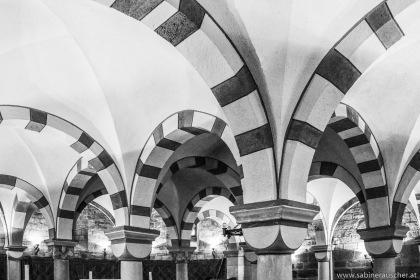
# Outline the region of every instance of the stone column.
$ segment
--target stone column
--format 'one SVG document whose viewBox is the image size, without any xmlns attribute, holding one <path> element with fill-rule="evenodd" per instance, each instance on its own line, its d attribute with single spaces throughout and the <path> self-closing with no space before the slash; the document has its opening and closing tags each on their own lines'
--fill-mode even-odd
<svg viewBox="0 0 420 280">
<path fill-rule="evenodd" d="M 77 241 L 58 239 L 50 239 L 45 241 L 49 249 L 50 253 L 53 258 L 54 262 L 54 280 L 70 280 L 69 263 L 69 259 L 74 257 L 74 247 L 77 243 Z"/>
<path fill-rule="evenodd" d="M 331 256 L 332 246 L 330 245 L 316 245 L 311 247 L 312 250 L 315 254 L 315 258 L 317 259 L 318 263 L 318 279 L 321 280 L 331 280 L 333 279 L 333 275 L 331 275 L 332 258 Z"/>
<path fill-rule="evenodd" d="M 5 248 L 8 250 L 6 251 L 7 257 L 7 279 L 9 280 L 22 279 L 21 270 L 21 262 L 23 255 L 24 250 L 28 247 L 20 246 L 10 246 Z"/>
<path fill-rule="evenodd" d="M 127 226 L 118 226 L 109 230 L 105 233 L 111 242 L 113 253 L 121 262 L 121 280 L 143 280 L 143 273 L 142 260 L 150 255 L 152 246 L 151 245 L 154 240 L 159 236 L 159 231 L 149 229 Z"/>
<path fill-rule="evenodd" d="M 196 248 L 191 247 L 185 248 L 180 247 L 182 248 L 170 248 L 170 253 L 172 256 L 172 258 L 176 264 L 176 280 L 188 280 L 188 263 L 191 258 L 192 255 Z"/>
<path fill-rule="evenodd" d="M 236 219 L 238 224 L 242 225 L 243 234 L 247 244 L 253 248 L 257 255 L 257 280 L 292 280 L 292 264 L 291 255 L 303 242 L 307 234 L 307 227 L 319 211 L 319 207 L 314 205 L 283 199 L 270 201 L 253 203 L 237 206 L 230 207 L 230 212 Z"/>
<path fill-rule="evenodd" d="M 253 250 L 246 243 L 244 244 L 241 243 L 240 247 L 242 247 L 244 251 L 245 263 L 245 275 L 244 279 L 247 280 L 257 280 L 257 256 Z"/>
<path fill-rule="evenodd" d="M 234 277 L 238 279 L 236 280 L 244 280 L 245 272 L 245 263 L 244 256 L 245 254 L 243 250 L 237 250 L 233 251 L 225 251 L 223 252 L 226 258 L 227 264 L 227 278 L 231 278 Z"/>
<path fill-rule="evenodd" d="M 360 235 L 364 242 L 366 250 L 373 259 L 373 273 L 377 273 L 380 277 L 377 279 L 396 279 L 390 276 L 396 273 L 395 266 L 395 258 L 402 249 L 403 239 L 406 235 L 408 228 L 403 226 L 384 226 L 382 227 L 363 229 L 357 231 Z"/>
</svg>

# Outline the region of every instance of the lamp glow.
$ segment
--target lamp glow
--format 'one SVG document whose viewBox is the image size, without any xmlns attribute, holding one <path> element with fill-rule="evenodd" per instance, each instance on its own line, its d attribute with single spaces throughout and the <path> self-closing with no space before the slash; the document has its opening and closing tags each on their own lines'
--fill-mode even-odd
<svg viewBox="0 0 420 280">
<path fill-rule="evenodd" d="M 34 245 L 39 245 L 45 238 L 41 234 L 37 233 L 34 233 L 27 236 L 27 237 L 30 242 Z"/>
</svg>

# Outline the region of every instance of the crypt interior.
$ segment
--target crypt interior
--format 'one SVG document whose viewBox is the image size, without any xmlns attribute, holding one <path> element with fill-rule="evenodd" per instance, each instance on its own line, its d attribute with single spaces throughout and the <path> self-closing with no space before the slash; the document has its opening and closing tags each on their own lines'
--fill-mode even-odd
<svg viewBox="0 0 420 280">
<path fill-rule="evenodd" d="M 0 0 L 0 280 L 70 280 L 93 279 L 152 280 L 198 280 L 221 279 L 251 280 L 298 279 L 420 279 L 420 105 L 420 0 L 89 0 Z"/>
</svg>

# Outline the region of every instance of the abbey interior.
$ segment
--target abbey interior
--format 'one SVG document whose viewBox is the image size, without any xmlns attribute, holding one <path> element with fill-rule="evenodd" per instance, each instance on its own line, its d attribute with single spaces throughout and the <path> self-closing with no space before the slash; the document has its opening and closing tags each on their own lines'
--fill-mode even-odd
<svg viewBox="0 0 420 280">
<path fill-rule="evenodd" d="M 100 0 L 0 0 L 0 280 L 78 280 L 82 279 L 189 280 L 229 279 L 244 280 L 305 279 L 420 279 L 420 221 L 419 217 L 420 189 L 420 0 Z"/>
</svg>

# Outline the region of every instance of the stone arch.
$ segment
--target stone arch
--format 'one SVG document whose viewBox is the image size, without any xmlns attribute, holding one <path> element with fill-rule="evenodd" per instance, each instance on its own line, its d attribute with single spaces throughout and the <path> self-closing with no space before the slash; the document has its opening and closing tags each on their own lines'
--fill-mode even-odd
<svg viewBox="0 0 420 280">
<path fill-rule="evenodd" d="M 74 166 L 68 175 L 64 183 L 60 199 L 59 206 L 57 213 L 57 238 L 64 239 L 72 239 L 72 232 L 73 226 L 75 222 L 75 214 L 78 201 L 83 189 L 92 177 L 97 174 L 95 170 L 91 168 L 87 167 L 82 169 L 81 161 L 79 160 Z M 75 175 L 74 172 L 78 172 Z"/>
<path fill-rule="evenodd" d="M 27 196 L 30 201 L 38 208 L 45 218 L 48 228 L 50 238 L 54 238 L 56 234 L 55 230 L 54 217 L 52 212 L 51 207 L 46 197 L 42 193 L 41 191 L 31 184 L 21 179 L 14 176 L 1 174 L 0 177 L 0 187 L 5 188 L 11 190 L 15 188 L 22 190 Z"/>
<path fill-rule="evenodd" d="M 145 228 L 149 227 L 150 211 L 158 185 L 157 180 L 162 168 L 174 152 L 183 144 L 194 137 L 206 133 L 213 133 L 217 135 L 224 141 L 231 151 L 235 151 L 235 140 L 226 130 L 227 124 L 222 120 L 210 114 L 189 110 L 174 114 L 162 122 L 154 131 L 147 141 L 139 157 L 136 168 L 136 173 L 133 181 L 133 185 L 131 197 L 131 225 Z M 238 153 L 233 155 L 237 162 L 241 159 Z"/>
<path fill-rule="evenodd" d="M 366 217 L 368 217 L 368 212 L 366 202 L 366 197 L 365 190 L 358 182 L 350 172 L 342 166 L 332 162 L 313 162 L 309 173 L 308 182 L 316 179 L 328 177 L 337 179 L 341 181 L 347 185 L 352 191 L 356 196 L 361 205 L 362 210 L 363 210 Z"/>
<path fill-rule="evenodd" d="M 354 193 L 362 204 L 366 201 L 365 198 L 364 190 L 359 184 L 352 174 L 346 169 L 340 165 L 332 162 L 328 162 L 322 161 L 324 162 L 313 162 L 309 173 L 308 182 L 320 178 L 329 177 L 337 179 L 341 181 L 347 185 Z"/>
<path fill-rule="evenodd" d="M 106 150 L 87 133 L 75 125 L 59 117 L 40 110 L 20 106 L 0 105 L 0 125 L 13 125 L 11 126 L 22 128 L 40 133 L 50 133 L 58 136 L 62 139 L 74 150 L 80 154 L 90 159 L 88 163 L 91 168 L 95 170 L 108 187 L 110 194 L 114 197 L 113 202 L 118 223 L 118 225 L 124 225 L 128 219 L 128 206 L 125 188 L 119 169 L 112 158 Z"/>
<path fill-rule="evenodd" d="M 177 245 L 178 243 L 179 237 L 178 228 L 176 224 L 175 220 L 172 214 L 169 209 L 165 206 L 163 202 L 156 198 L 155 202 L 154 203 L 154 208 L 162 218 L 164 223 L 167 228 L 168 234 L 171 241 L 172 246 Z"/>
<path fill-rule="evenodd" d="M 182 216 L 180 231 L 181 231 L 179 243 L 180 247 L 190 247 L 191 237 L 191 232 L 195 221 L 202 207 L 212 200 L 216 197 L 221 196 L 225 197 L 233 203 L 233 204 L 238 205 L 238 203 L 235 198 L 229 190 L 225 188 L 217 187 L 210 187 L 200 191 L 196 196 L 194 196 L 188 204 Z"/>
<path fill-rule="evenodd" d="M 104 207 L 100 204 L 94 201 L 90 202 L 91 205 L 92 206 L 102 212 L 112 223 L 115 227 L 116 222 L 114 216 Z"/>
<path fill-rule="evenodd" d="M 100 196 L 108 194 L 107 189 L 104 187 L 100 189 L 93 192 L 92 192 L 85 197 L 83 201 L 82 201 L 78 204 L 74 214 L 73 223 L 73 229 L 75 229 L 77 220 L 80 215 L 85 207 L 89 204 L 91 203 L 92 204 L 96 198 L 100 197 Z M 112 217 L 114 218 L 110 220 L 114 220 L 114 224 L 116 225 L 117 224 L 116 217 Z"/>
<path fill-rule="evenodd" d="M 5 236 L 5 242 L 4 247 L 8 246 L 9 244 L 9 226 L 6 222 L 6 219 L 4 213 L 3 206 L 0 202 L 0 220 L 2 224 L 4 230 Z"/>
<path fill-rule="evenodd" d="M 218 222 L 222 227 L 225 222 L 228 227 L 234 228 L 236 226 L 235 225 L 231 219 L 226 214 L 219 210 L 215 209 L 209 209 L 199 213 L 194 223 L 195 226 L 197 226 L 199 222 L 203 221 L 204 219 L 209 218 L 217 222 Z M 229 242 L 229 247 L 237 249 L 238 248 L 241 241 L 241 239 L 237 236 L 233 236 L 228 240 Z"/>
<path fill-rule="evenodd" d="M 396 224 L 400 225 L 402 221 L 403 214 L 409 200 L 410 195 L 413 191 L 420 179 L 420 149 L 413 156 L 404 171 L 396 190 L 393 201 L 391 221 Z"/>
<path fill-rule="evenodd" d="M 355 205 L 360 202 L 358 198 L 354 197 L 341 206 L 336 213 L 333 220 L 331 231 L 331 238 L 333 238 L 333 234 L 335 230 L 337 224 L 340 220 L 343 215 L 351 208 Z M 333 240 L 330 240 L 331 244 Z"/>
<path fill-rule="evenodd" d="M 10 228 L 11 230 L 10 235 L 9 246 L 22 246 L 24 232 L 26 227 L 29 220 L 33 214 L 37 209 L 30 199 L 18 193 L 15 198 L 14 205 L 13 203 L 12 218 Z"/>
<path fill-rule="evenodd" d="M 332 129 L 341 137 L 348 147 L 355 160 L 362 178 L 367 208 L 367 227 L 372 227 L 385 226 L 390 224 L 390 212 L 388 200 L 388 188 L 382 156 L 376 140 L 369 126 L 355 110 L 349 106 L 344 104 L 340 104 L 335 111 L 329 123 L 329 127 Z"/>
<path fill-rule="evenodd" d="M 158 181 L 158 188 L 155 195 L 158 195 L 161 189 L 169 179 L 179 171 L 185 168 L 198 168 L 204 170 L 217 177 L 225 187 L 229 189 L 234 196 L 238 203 L 243 203 L 243 192 L 241 184 L 241 175 L 236 171 L 223 162 L 217 159 L 209 157 L 194 156 L 192 157 L 187 157 L 179 160 L 175 162 L 171 165 L 166 173 L 160 181 Z"/>
<path fill-rule="evenodd" d="M 332 48 L 323 58 L 307 83 L 295 108 L 286 135 L 286 139 L 283 150 L 283 159 L 288 159 L 283 164 L 280 178 L 282 186 L 305 186 L 303 181 L 310 168 L 310 164 L 323 132 L 329 121 L 331 115 L 344 96 L 370 65 L 374 63 L 384 52 L 405 35 L 394 17 L 412 4 L 410 0 L 404 0 L 397 4 L 400 8 L 391 10 L 388 1 L 383 1 L 353 26 Z M 290 192 L 289 197 L 300 197 L 295 190 L 284 190 L 283 193 Z M 377 50 L 372 53 L 372 49 Z M 373 44 L 374 48 L 370 48 Z"/>
</svg>

